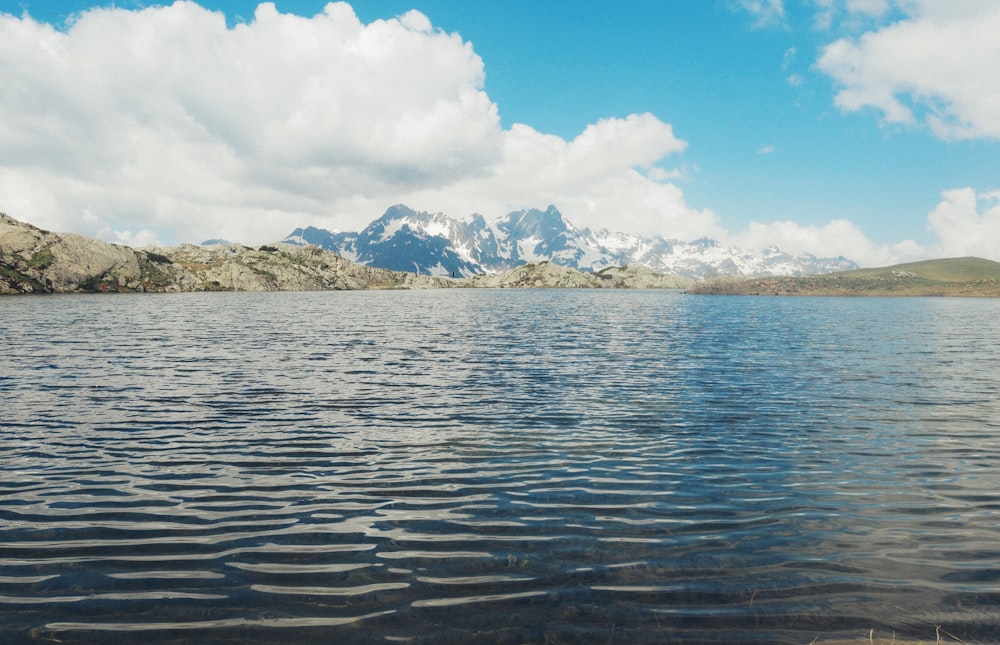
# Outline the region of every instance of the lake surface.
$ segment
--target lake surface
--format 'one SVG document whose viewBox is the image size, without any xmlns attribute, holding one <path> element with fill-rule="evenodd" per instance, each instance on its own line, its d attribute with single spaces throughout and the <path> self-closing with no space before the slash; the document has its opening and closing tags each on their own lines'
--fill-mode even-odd
<svg viewBox="0 0 1000 645">
<path fill-rule="evenodd" d="M 810 642 L 867 636 L 1000 642 L 1000 300 L 947 299 L 710 298 L 655 291 L 454 291 L 0 297 L 0 642 L 252 642 L 581 643 Z"/>
</svg>

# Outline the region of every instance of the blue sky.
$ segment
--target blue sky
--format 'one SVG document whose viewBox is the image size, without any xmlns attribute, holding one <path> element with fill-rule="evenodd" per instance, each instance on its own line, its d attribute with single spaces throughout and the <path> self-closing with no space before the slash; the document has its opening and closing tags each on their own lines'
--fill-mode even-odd
<svg viewBox="0 0 1000 645">
<path fill-rule="evenodd" d="M 322 151 L 291 160 L 280 146 L 263 150 L 241 139 L 273 126 L 273 111 L 235 135 L 218 120 L 239 101 L 207 107 L 217 118 L 202 117 L 198 107 L 213 102 L 212 88 L 200 88 L 196 106 L 176 100 L 230 150 L 206 171 L 183 155 L 202 155 L 194 143 L 171 147 L 184 133 L 152 141 L 176 125 L 151 106 L 123 107 L 134 100 L 115 87 L 75 113 L 68 109 L 25 127 L 55 127 L 73 146 L 103 142 L 64 134 L 93 120 L 108 138 L 115 136 L 114 124 L 163 119 L 166 125 L 121 131 L 133 151 L 147 145 L 175 161 L 139 169 L 107 152 L 110 184 L 136 184 L 128 198 L 101 195 L 99 186 L 83 187 L 70 162 L 39 162 L 45 173 L 9 155 L 0 158 L 0 210 L 53 227 L 129 242 L 172 242 L 219 236 L 259 243 L 279 238 L 298 225 L 359 228 L 396 201 L 457 216 L 554 203 L 576 224 L 681 238 L 706 235 L 749 247 L 772 243 L 796 252 L 848 256 L 870 265 L 943 254 L 1000 256 L 1000 89 L 1000 48 L 969 30 L 1000 28 L 1000 12 L 991 0 L 640 0 L 623 3 L 518 0 L 473 3 L 444 0 L 355 0 L 350 6 L 368 43 L 384 37 L 385 48 L 355 69 L 324 33 L 306 65 L 344 65 L 344 71 L 318 70 L 297 88 L 324 78 L 329 95 L 315 99 L 324 107 L 344 99 L 335 82 L 352 84 L 352 105 L 374 104 L 381 128 L 400 132 L 413 156 L 383 158 L 391 136 L 376 150 L 351 152 L 353 167 L 375 169 L 355 178 Z M 197 28 L 184 51 L 159 43 L 145 63 L 151 76 L 194 49 L 214 65 L 223 56 L 215 41 L 234 40 L 238 25 L 262 26 L 287 14 L 303 16 L 302 34 L 324 13 L 324 1 L 278 0 L 269 20 L 252 1 L 201 0 L 196 11 L 150 11 L 154 3 L 120 0 L 102 16 L 129 16 L 164 35 L 168 20 L 208 25 L 210 12 L 224 12 L 226 26 Z M 29 32 L 26 22 L 47 23 L 84 58 L 95 41 L 75 33 L 88 25 L 128 59 L 137 22 L 99 20 L 86 0 L 0 0 L 9 28 Z M 250 81 L 255 92 L 280 96 L 299 69 L 287 46 L 260 28 L 240 46 L 280 49 L 285 66 Z M 25 80 L 20 93 L 33 101 L 0 103 L 5 118 L 33 104 L 83 92 L 69 80 L 66 88 Z M 385 93 L 408 63 L 428 82 L 408 90 L 418 108 L 409 109 L 407 92 Z M 183 83 L 197 84 L 197 69 L 179 70 L 176 85 L 134 88 L 138 92 L 188 96 Z M 220 173 L 214 189 L 172 191 L 188 174 Z M 315 134 L 334 149 L 362 112 Z M 397 36 L 371 28 L 378 20 L 405 30 L 414 41 L 399 51 Z M 257 178 L 257 200 L 231 197 L 248 178 Z M 0 77 L 24 56 L 0 47 Z M 426 88 L 455 103 L 451 119 L 434 112 L 439 104 Z M 414 120 L 436 130 L 409 135 L 396 125 Z M 297 198 L 310 181 L 337 187 Z M 44 46 L 27 63 L 44 71 Z M 515 170 L 542 159 L 527 180 Z M 48 136 L 43 154 L 61 155 Z M 52 196 L 68 184 L 76 196 Z M 141 76 L 137 62 L 120 73 Z M 473 101 L 460 88 L 477 90 L 481 100 Z M 326 113 L 304 102 L 303 114 Z M 266 169 L 287 164 L 280 177 Z"/>
</svg>

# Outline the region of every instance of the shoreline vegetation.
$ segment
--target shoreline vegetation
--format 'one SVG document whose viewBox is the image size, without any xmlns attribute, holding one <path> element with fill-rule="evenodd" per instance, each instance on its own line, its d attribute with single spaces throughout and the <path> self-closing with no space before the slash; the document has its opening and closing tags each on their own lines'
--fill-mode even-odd
<svg viewBox="0 0 1000 645">
<path fill-rule="evenodd" d="M 684 277 L 660 274 L 640 265 L 612 267 L 596 272 L 581 271 L 545 261 L 527 264 L 496 274 L 454 278 L 388 270 L 359 264 L 315 246 L 300 246 L 278 243 L 253 248 L 237 244 L 199 246 L 186 243 L 178 246 L 136 249 L 74 234 L 45 231 L 0 213 L 0 294 L 17 294 L 230 291 L 287 291 L 462 288 L 579 288 L 676 289 L 699 295 L 924 296 L 967 296 L 1000 297 L 1000 263 L 978 258 L 945 259 L 811 276 L 720 277 L 699 282 Z"/>
</svg>

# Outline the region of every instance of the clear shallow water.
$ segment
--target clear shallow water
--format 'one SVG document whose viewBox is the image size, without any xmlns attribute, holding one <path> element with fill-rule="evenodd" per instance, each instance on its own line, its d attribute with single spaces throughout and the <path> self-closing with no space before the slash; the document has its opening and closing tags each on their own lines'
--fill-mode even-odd
<svg viewBox="0 0 1000 645">
<path fill-rule="evenodd" d="M 12 297 L 0 301 L 0 642 L 420 642 L 789 642 L 876 635 L 933 639 L 937 627 L 970 643 L 1000 640 L 1000 300 L 702 298 L 663 292 L 519 291 L 386 292 Z"/>
</svg>

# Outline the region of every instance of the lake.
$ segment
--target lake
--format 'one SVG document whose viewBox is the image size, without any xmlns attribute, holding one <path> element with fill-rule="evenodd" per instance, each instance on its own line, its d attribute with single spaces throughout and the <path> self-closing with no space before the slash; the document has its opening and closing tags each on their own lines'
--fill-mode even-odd
<svg viewBox="0 0 1000 645">
<path fill-rule="evenodd" d="M 701 297 L 663 291 L 452 290 L 440 291 L 0 297 L 0 642 L 549 643 L 807 643 L 873 637 L 974 642 L 1000 642 L 1000 300 Z"/>
</svg>

